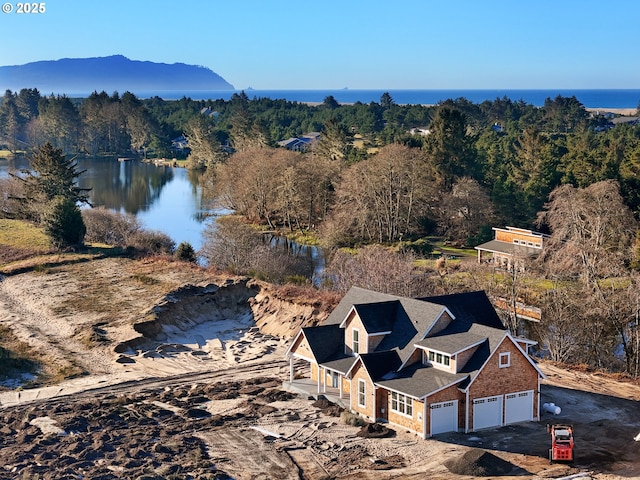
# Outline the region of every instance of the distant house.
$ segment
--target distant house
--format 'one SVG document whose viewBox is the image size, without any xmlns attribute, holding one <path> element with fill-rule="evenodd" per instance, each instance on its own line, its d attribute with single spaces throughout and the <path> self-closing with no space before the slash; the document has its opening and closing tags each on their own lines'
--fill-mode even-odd
<svg viewBox="0 0 640 480">
<path fill-rule="evenodd" d="M 180 150 L 178 151 L 186 150 L 188 147 L 188 142 L 185 136 L 181 134 L 181 136 L 174 138 L 171 143 L 171 148 L 175 150 Z"/>
<path fill-rule="evenodd" d="M 409 133 L 412 135 L 428 136 L 432 133 L 430 129 L 427 127 L 417 127 L 410 129 Z"/>
<path fill-rule="evenodd" d="M 507 269 L 511 269 L 518 264 L 518 260 L 522 257 L 531 257 L 539 254 L 544 246 L 544 242 L 548 235 L 536 232 L 530 230 L 507 226 L 505 229 L 493 227 L 495 236 L 493 240 L 474 247 L 478 252 L 478 263 L 488 262 Z"/>
<path fill-rule="evenodd" d="M 287 352 L 290 362 L 290 379 L 283 386 L 291 390 L 333 398 L 347 408 L 373 421 L 387 423 L 411 431 L 424 438 L 444 432 L 457 431 L 466 432 L 520 422 L 539 420 L 540 402 L 540 381 L 544 376 L 528 353 L 528 348 L 536 342 L 513 336 L 506 330 L 484 292 L 472 292 L 417 299 L 389 295 L 352 287 L 322 326 L 302 328 L 293 340 Z M 306 372 L 303 379 L 296 374 L 296 368 Z"/>
<path fill-rule="evenodd" d="M 201 115 L 211 117 L 217 119 L 219 115 L 219 111 L 215 111 L 210 107 L 205 107 L 200 110 Z"/>
<path fill-rule="evenodd" d="M 312 145 L 320 139 L 321 134 L 318 132 L 311 132 L 298 137 L 294 137 L 284 140 L 278 142 L 278 145 L 289 150 L 296 151 L 304 152 L 308 150 Z"/>
</svg>

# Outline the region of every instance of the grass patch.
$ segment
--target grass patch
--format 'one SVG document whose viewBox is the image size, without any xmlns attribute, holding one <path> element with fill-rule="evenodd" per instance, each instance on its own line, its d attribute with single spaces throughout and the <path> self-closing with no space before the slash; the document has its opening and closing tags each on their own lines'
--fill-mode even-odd
<svg viewBox="0 0 640 480">
<path fill-rule="evenodd" d="M 29 222 L 19 220 L 7 219 L 0 219 L 0 265 L 22 260 L 41 253 L 51 251 L 50 241 L 42 229 Z"/>
<path fill-rule="evenodd" d="M 145 285 L 156 285 L 160 283 L 160 281 L 152 277 L 145 274 L 138 273 L 134 273 L 131 278 L 132 278 L 138 282 Z"/>
</svg>

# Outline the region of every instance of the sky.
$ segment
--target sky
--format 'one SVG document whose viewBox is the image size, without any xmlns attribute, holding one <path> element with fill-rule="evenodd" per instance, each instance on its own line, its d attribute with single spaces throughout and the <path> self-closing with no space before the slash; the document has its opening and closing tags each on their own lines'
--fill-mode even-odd
<svg viewBox="0 0 640 480">
<path fill-rule="evenodd" d="M 43 13 L 17 14 L 18 2 L 0 0 L 4 14 L 0 12 L 0 66 L 18 65 L 34 61 L 107 56 L 121 54 L 133 60 L 202 65 L 213 70 L 238 89 L 418 89 L 640 89 L 638 30 L 640 0 L 595 1 L 589 0 L 436 0 L 324 0 L 320 2 L 273 0 L 45 0 Z"/>
</svg>

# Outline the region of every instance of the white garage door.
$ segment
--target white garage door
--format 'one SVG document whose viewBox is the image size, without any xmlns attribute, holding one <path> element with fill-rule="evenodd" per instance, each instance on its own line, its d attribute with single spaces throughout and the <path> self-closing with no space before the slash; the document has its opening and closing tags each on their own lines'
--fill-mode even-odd
<svg viewBox="0 0 640 480">
<path fill-rule="evenodd" d="M 473 426 L 474 430 L 498 426 L 502 426 L 502 395 L 482 398 L 473 400 Z"/>
<path fill-rule="evenodd" d="M 430 405 L 430 435 L 458 430 L 458 400 L 455 401 L 436 403 Z"/>
<path fill-rule="evenodd" d="M 533 421 L 533 407 L 534 391 L 524 391 L 505 395 L 505 424 L 527 421 Z"/>
</svg>

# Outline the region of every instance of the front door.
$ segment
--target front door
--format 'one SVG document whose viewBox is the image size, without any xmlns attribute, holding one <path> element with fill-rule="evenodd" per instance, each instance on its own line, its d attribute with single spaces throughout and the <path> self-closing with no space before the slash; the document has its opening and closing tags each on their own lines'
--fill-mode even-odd
<svg viewBox="0 0 640 480">
<path fill-rule="evenodd" d="M 340 387 L 339 386 L 339 374 L 336 372 L 331 372 L 331 387 L 336 388 Z"/>
</svg>

